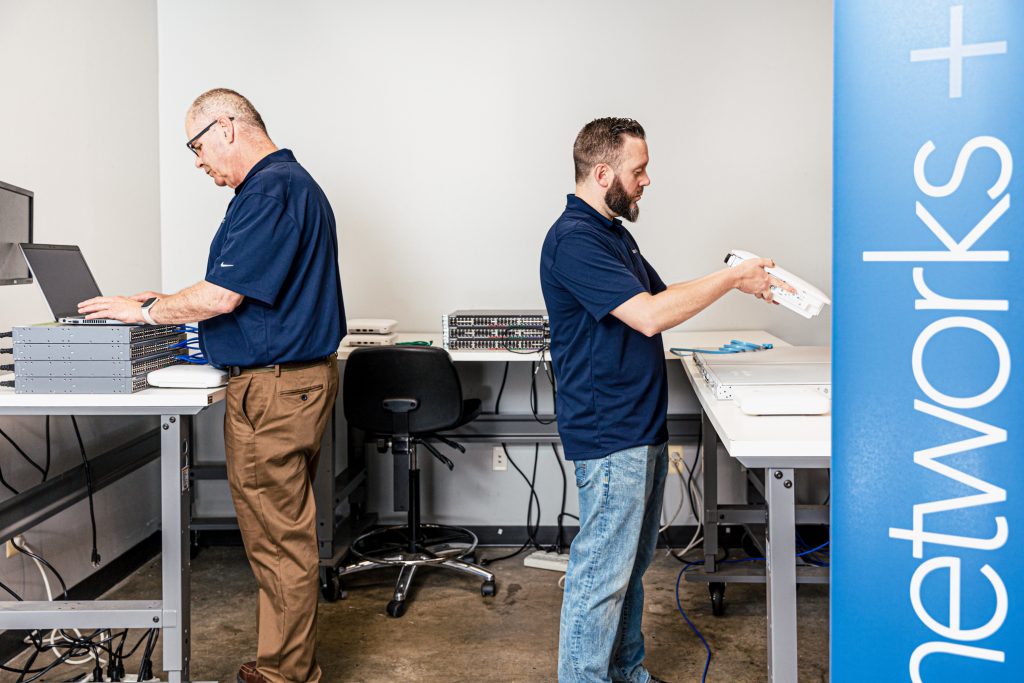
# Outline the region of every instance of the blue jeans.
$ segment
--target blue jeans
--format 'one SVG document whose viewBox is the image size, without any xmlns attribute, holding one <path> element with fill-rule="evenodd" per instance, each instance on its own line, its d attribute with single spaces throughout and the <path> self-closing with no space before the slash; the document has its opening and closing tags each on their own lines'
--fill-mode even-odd
<svg viewBox="0 0 1024 683">
<path fill-rule="evenodd" d="M 656 547 L 667 467 L 666 444 L 625 449 L 600 459 L 577 461 L 575 465 L 580 509 L 580 531 L 571 545 L 560 623 L 558 678 L 560 683 L 591 683 L 602 682 L 647 683 L 651 677 L 642 664 L 645 654 L 641 625 L 644 596 L 642 578 L 652 559 Z"/>
</svg>

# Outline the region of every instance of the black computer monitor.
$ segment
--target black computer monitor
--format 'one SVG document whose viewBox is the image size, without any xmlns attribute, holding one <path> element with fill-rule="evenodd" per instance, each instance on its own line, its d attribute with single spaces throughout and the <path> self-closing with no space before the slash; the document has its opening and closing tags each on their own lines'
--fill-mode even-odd
<svg viewBox="0 0 1024 683">
<path fill-rule="evenodd" d="M 0 181 L 0 285 L 32 283 L 31 274 L 19 248 L 19 243 L 33 242 L 33 206 L 34 196 L 32 192 Z"/>
</svg>

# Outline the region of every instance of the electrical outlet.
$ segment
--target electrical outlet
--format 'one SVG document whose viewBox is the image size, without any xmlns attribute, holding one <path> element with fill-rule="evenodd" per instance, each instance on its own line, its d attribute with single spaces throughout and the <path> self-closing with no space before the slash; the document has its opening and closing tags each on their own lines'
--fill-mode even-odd
<svg viewBox="0 0 1024 683">
<path fill-rule="evenodd" d="M 10 558 L 18 554 L 19 554 L 18 550 L 15 548 L 11 540 L 8 540 L 5 544 L 5 554 L 7 558 Z M 23 545 L 24 542 L 22 536 L 15 536 L 14 539 L 18 541 L 19 545 Z"/>
<path fill-rule="evenodd" d="M 497 471 L 507 471 L 508 467 L 508 460 L 504 448 L 499 446 L 500 447 L 494 447 L 492 453 L 492 470 Z"/>
<path fill-rule="evenodd" d="M 679 475 L 681 476 L 685 473 L 684 462 L 684 456 L 685 452 L 682 445 L 668 445 L 669 470 L 669 474 Z"/>
</svg>

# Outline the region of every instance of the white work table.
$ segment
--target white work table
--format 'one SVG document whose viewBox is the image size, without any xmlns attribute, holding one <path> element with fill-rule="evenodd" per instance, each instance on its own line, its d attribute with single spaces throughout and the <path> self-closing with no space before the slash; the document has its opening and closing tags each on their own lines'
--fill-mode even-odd
<svg viewBox="0 0 1024 683">
<path fill-rule="evenodd" d="M 190 574 L 189 521 L 191 494 L 188 472 L 194 457 L 191 446 L 191 418 L 209 406 L 224 399 L 225 387 L 214 389 L 149 389 L 133 394 L 16 394 L 13 389 L 0 389 L 0 415 L 161 415 L 160 443 L 162 566 L 162 599 L 154 601 L 119 601 L 115 600 L 55 602 L 33 601 L 0 603 L 0 629 L 40 630 L 55 628 L 162 628 L 163 664 L 169 681 L 176 683 L 190 680 Z"/>
<path fill-rule="evenodd" d="M 704 487 L 704 572 L 688 579 L 709 582 L 709 587 L 719 586 L 724 593 L 724 582 L 746 579 L 716 566 L 717 526 L 720 522 L 757 523 L 759 513 L 748 506 L 719 506 L 717 499 L 717 467 L 715 455 L 719 441 L 745 468 L 764 470 L 763 487 L 767 510 L 767 521 L 765 550 L 768 621 L 768 672 L 771 683 L 796 682 L 798 673 L 796 601 L 797 565 L 794 528 L 798 521 L 827 522 L 827 506 L 796 506 L 794 469 L 803 468 L 829 468 L 831 452 L 831 416 L 751 416 L 742 412 L 733 400 L 716 400 L 692 357 L 685 357 L 681 366 L 700 403 L 703 415 Z M 828 581 L 825 570 L 808 568 L 807 576 L 801 576 L 802 581 L 821 583 Z M 758 341 L 757 333 L 742 333 L 750 336 L 749 341 Z"/>
<path fill-rule="evenodd" d="M 772 335 L 760 330 L 740 330 L 736 331 L 695 331 L 667 332 L 662 335 L 666 360 L 679 360 L 678 356 L 670 353 L 669 348 L 676 347 L 716 348 L 734 339 L 738 339 L 758 343 L 771 343 L 777 345 L 789 345 Z M 458 350 L 448 352 L 455 362 L 495 362 L 518 361 L 537 361 L 540 357 L 540 352 L 514 352 L 502 350 Z M 442 347 L 443 335 L 437 332 L 399 332 L 396 342 L 427 341 L 433 342 L 433 347 Z M 338 349 L 338 360 L 345 360 L 356 347 L 342 346 Z M 551 354 L 544 354 L 549 358 Z"/>
<path fill-rule="evenodd" d="M 166 415 L 170 409 L 180 414 L 194 415 L 224 398 L 226 386 L 213 389 L 176 389 L 152 388 L 131 394 L 17 394 L 12 388 L 0 388 L 0 414 L 28 415 L 32 414 L 95 415 L 105 414 L 128 415 Z"/>
<path fill-rule="evenodd" d="M 829 468 L 831 448 L 831 415 L 809 416 L 751 416 L 743 413 L 733 400 L 720 400 L 715 398 L 692 357 L 681 358 L 683 369 L 704 411 L 729 454 L 748 468 L 780 467 L 787 468 Z"/>
</svg>

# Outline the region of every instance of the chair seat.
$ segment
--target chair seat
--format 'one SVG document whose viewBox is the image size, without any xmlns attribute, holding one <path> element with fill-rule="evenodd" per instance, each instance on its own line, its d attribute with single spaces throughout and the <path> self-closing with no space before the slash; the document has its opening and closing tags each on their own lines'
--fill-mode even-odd
<svg viewBox="0 0 1024 683">
<path fill-rule="evenodd" d="M 457 421 L 441 430 L 429 432 L 421 432 L 410 434 L 416 437 L 430 436 L 436 433 L 444 433 L 462 426 L 476 419 L 480 414 L 482 410 L 482 403 L 480 399 L 475 398 L 463 400 L 461 413 Z"/>
<path fill-rule="evenodd" d="M 482 403 L 480 399 L 475 398 L 463 400 L 462 413 L 458 423 L 451 428 L 460 427 L 475 419 L 480 415 L 482 408 Z"/>
</svg>

